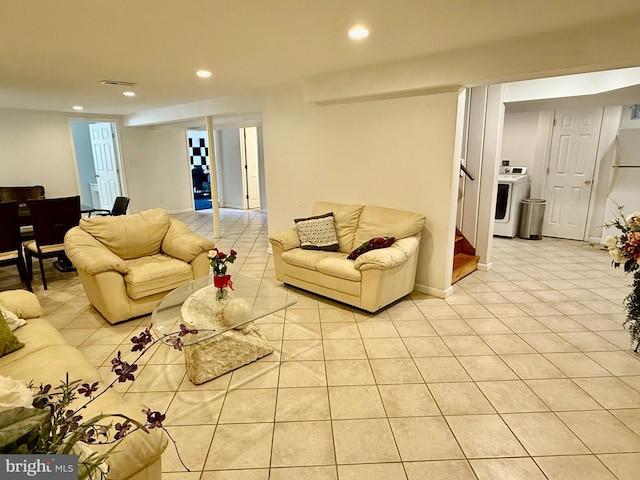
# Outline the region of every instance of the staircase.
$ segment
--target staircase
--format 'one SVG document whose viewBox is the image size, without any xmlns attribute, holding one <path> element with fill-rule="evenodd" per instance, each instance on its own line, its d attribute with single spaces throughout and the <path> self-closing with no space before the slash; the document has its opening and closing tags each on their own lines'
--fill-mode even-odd
<svg viewBox="0 0 640 480">
<path fill-rule="evenodd" d="M 479 257 L 475 255 L 475 248 L 470 243 L 457 228 L 456 231 L 454 253 L 454 257 L 452 279 L 452 285 L 477 269 Z"/>
</svg>

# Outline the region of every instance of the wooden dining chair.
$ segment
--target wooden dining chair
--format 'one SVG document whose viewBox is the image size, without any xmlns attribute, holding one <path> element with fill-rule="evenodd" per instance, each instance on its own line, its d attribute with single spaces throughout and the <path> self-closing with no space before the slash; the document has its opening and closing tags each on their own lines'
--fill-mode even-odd
<svg viewBox="0 0 640 480">
<path fill-rule="evenodd" d="M 30 199 L 41 199 L 45 198 L 45 188 L 41 185 L 35 185 L 33 186 L 0 186 L 0 202 L 16 201 L 18 203 L 21 237 L 23 241 L 33 239 L 33 229 L 31 223 L 29 211 L 26 202 Z"/>
<path fill-rule="evenodd" d="M 64 237 L 67 231 L 73 227 L 78 225 L 81 217 L 80 208 L 80 196 L 35 200 L 28 200 L 27 205 L 30 211 L 34 232 L 34 239 L 24 243 L 25 253 L 29 278 L 33 279 L 32 257 L 38 258 L 44 289 L 48 289 L 44 272 L 43 259 L 56 257 L 66 259 L 64 251 Z"/>
<path fill-rule="evenodd" d="M 26 270 L 21 239 L 18 209 L 18 204 L 15 200 L 8 202 L 0 202 L 0 224 L 2 227 L 0 230 L 0 266 L 5 266 L 16 265 L 20 278 L 26 285 L 28 290 L 32 291 L 30 280 Z"/>
</svg>

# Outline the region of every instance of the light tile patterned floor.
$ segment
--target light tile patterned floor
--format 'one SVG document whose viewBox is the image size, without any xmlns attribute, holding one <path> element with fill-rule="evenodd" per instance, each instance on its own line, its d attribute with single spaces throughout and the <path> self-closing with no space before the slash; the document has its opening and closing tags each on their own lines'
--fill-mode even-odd
<svg viewBox="0 0 640 480">
<path fill-rule="evenodd" d="M 417 293 L 374 316 L 297 290 L 300 300 L 295 306 L 259 321 L 260 328 L 277 349 L 274 354 L 198 387 L 188 382 L 180 353 L 162 346 L 146 359 L 135 383 L 119 387 L 126 397 L 167 411 L 167 423 L 191 472 L 183 471 L 171 446 L 163 457 L 164 479 L 196 480 L 382 479 L 387 480 L 612 479 L 637 480 L 640 461 L 640 356 L 631 352 L 621 304 L 631 280 L 612 268 L 607 253 L 581 242 L 544 238 L 541 242 L 495 238 L 493 271 L 473 273 L 455 286 L 455 294 L 445 300 Z M 100 369 L 108 374 L 110 357 L 149 321 L 148 317 L 113 326 L 106 323 L 89 305 L 75 274 L 61 274 L 49 267 L 50 291 L 43 291 L 36 271 L 35 288 L 49 320 Z M 234 248 L 240 253 L 232 271 L 275 282 L 273 264 L 267 252 L 266 215 L 252 212 L 222 210 L 223 237 L 217 243 L 224 252 Z M 200 234 L 213 238 L 209 211 L 175 215 Z M 19 287 L 15 270 L 0 269 L 0 289 Z"/>
</svg>

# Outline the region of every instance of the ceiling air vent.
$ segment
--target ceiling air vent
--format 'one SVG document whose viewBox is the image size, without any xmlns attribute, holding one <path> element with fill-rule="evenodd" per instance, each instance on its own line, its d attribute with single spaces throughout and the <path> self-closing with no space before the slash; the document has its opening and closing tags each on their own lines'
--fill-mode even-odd
<svg viewBox="0 0 640 480">
<path fill-rule="evenodd" d="M 123 87 L 132 87 L 136 85 L 135 83 L 131 82 L 122 81 L 108 80 L 103 80 L 99 82 L 102 85 L 120 86 Z"/>
</svg>

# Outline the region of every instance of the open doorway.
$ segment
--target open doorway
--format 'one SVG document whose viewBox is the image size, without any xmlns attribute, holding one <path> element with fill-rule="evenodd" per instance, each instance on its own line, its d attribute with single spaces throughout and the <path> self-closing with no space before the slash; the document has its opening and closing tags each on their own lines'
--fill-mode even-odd
<svg viewBox="0 0 640 480">
<path fill-rule="evenodd" d="M 212 209 L 211 195 L 209 150 L 207 138 L 207 132 L 203 130 L 187 130 L 188 154 L 192 179 L 194 206 L 194 210 Z"/>
<path fill-rule="evenodd" d="M 72 134 L 75 158 L 77 167 L 79 191 L 83 208 L 112 210 L 116 197 L 123 195 L 123 184 L 121 173 L 116 122 L 106 121 L 70 120 L 70 129 Z"/>
<path fill-rule="evenodd" d="M 264 169 L 262 141 L 262 132 L 260 127 L 235 127 L 214 130 L 214 147 L 216 170 L 218 199 L 219 207 L 249 210 L 266 210 L 264 176 Z M 195 211 L 212 208 L 211 201 L 211 163 L 207 132 L 200 129 L 187 129 L 187 136 L 189 167 L 191 171 Z"/>
</svg>

